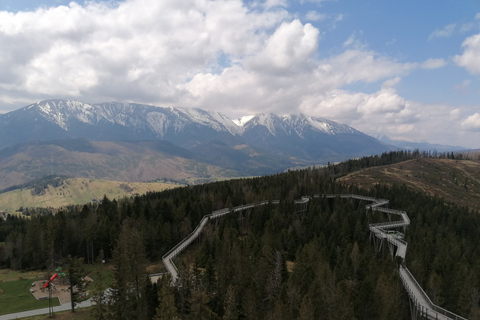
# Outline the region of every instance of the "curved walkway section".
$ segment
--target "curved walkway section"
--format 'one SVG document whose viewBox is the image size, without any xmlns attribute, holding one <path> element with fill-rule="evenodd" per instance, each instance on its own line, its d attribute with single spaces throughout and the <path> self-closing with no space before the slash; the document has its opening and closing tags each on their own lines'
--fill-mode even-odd
<svg viewBox="0 0 480 320">
<path fill-rule="evenodd" d="M 370 211 L 378 211 L 387 214 L 390 219 L 394 216 L 399 216 L 399 220 L 380 223 L 370 224 L 369 228 L 373 242 L 377 251 L 381 250 L 385 241 L 388 245 L 392 255 L 401 258 L 402 262 L 399 267 L 399 275 L 404 287 L 410 297 L 412 319 L 453 320 L 468 320 L 440 307 L 435 305 L 430 299 L 407 268 L 403 262 L 405 258 L 408 244 L 403 238 L 403 234 L 397 231 L 398 228 L 402 228 L 404 232 L 411 222 L 408 215 L 403 211 L 385 208 L 382 206 L 389 205 L 389 200 L 382 199 L 352 194 L 332 194 L 330 195 L 314 195 L 313 198 L 338 198 L 355 199 L 370 202 L 366 207 L 367 213 Z M 166 269 L 171 275 L 173 281 L 177 281 L 178 277 L 178 270 L 172 260 L 179 254 L 198 237 L 206 224 L 211 219 L 216 219 L 230 213 L 239 212 L 268 204 L 278 204 L 280 200 L 274 200 L 238 206 L 231 209 L 227 208 L 214 211 L 204 216 L 194 231 L 165 254 L 162 259 Z M 307 205 L 312 198 L 305 196 L 299 200 L 295 200 L 296 205 Z"/>
</svg>

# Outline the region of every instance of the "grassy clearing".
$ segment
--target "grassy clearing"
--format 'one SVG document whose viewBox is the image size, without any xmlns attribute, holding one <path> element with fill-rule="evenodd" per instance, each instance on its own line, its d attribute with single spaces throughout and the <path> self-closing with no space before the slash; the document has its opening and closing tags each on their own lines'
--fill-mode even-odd
<svg viewBox="0 0 480 320">
<path fill-rule="evenodd" d="M 0 304 L 2 307 L 0 310 L 0 315 L 43 308 L 48 308 L 49 304 L 48 300 L 36 300 L 29 291 L 32 283 L 32 279 L 21 279 L 23 280 L 0 282 L 0 289 L 2 293 L 0 295 Z M 58 299 L 51 299 L 54 306 L 60 305 Z"/>
<path fill-rule="evenodd" d="M 91 202 L 94 199 L 102 199 L 105 195 L 110 199 L 118 199 L 132 196 L 136 194 L 143 194 L 153 191 L 162 191 L 169 188 L 178 187 L 178 185 L 157 182 L 147 183 L 88 179 L 84 178 L 72 178 L 65 180 L 63 185 L 56 188 L 49 186 L 43 195 L 36 195 L 32 194 L 32 189 L 27 189 L 15 190 L 0 194 L 0 209 L 6 212 L 13 213 L 21 207 L 25 208 L 34 207 L 57 208 L 69 205 L 79 205 Z"/>
<path fill-rule="evenodd" d="M 90 278 L 92 278 L 94 282 L 88 285 L 90 286 L 86 288 L 92 289 L 90 288 L 92 288 L 95 281 L 99 281 L 98 271 L 102 272 L 101 273 L 102 283 L 102 289 L 104 290 L 112 286 L 113 282 L 113 267 L 109 265 L 86 265 L 85 268 Z"/>
<path fill-rule="evenodd" d="M 3 268 L 0 272 L 0 315 L 13 313 L 43 308 L 48 308 L 48 300 L 43 300 L 39 301 L 35 299 L 29 291 L 33 280 L 44 279 L 46 274 L 45 271 L 37 271 L 21 272 Z M 102 288 L 105 289 L 111 286 L 113 281 L 113 274 L 111 266 L 107 265 L 97 265 L 93 266 L 87 265 L 85 267 L 87 272 L 94 281 L 97 279 L 96 270 L 100 270 L 103 278 Z M 79 315 L 69 313 L 72 317 L 68 315 L 64 318 L 54 317 L 58 319 L 86 319 L 89 317 L 83 311 L 78 313 Z M 58 299 L 51 299 L 55 306 L 59 305 Z M 47 316 L 28 318 L 29 319 L 46 319 Z"/>
<path fill-rule="evenodd" d="M 40 279 L 45 278 L 46 272 L 44 271 L 17 271 L 9 269 L 0 269 L 0 282 L 12 281 L 17 280 L 28 279 L 32 279 L 36 280 Z"/>
<path fill-rule="evenodd" d="M 377 184 L 394 185 L 392 184 L 405 185 L 412 189 L 429 195 L 443 198 L 447 201 L 455 203 L 461 206 L 466 206 L 476 210 L 480 210 L 480 161 L 440 159 L 422 158 L 407 161 L 391 165 L 385 166 L 373 167 L 357 171 L 338 179 L 342 183 L 350 184 L 369 189 L 373 188 Z"/>
</svg>

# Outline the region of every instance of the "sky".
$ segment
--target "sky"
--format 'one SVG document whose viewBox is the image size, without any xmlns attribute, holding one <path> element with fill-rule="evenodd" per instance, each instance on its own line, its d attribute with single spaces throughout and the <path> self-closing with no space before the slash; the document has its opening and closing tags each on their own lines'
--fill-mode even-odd
<svg viewBox="0 0 480 320">
<path fill-rule="evenodd" d="M 336 121 L 376 137 L 384 135 L 394 139 L 434 143 L 480 149 L 480 1 L 476 0 L 242 0 L 95 0 L 91 1 L 37 0 L 0 0 L 0 113 L 6 113 L 42 100 L 57 98 L 77 100 L 88 103 L 115 101 L 151 104 L 157 106 L 194 107 L 221 112 L 232 119 L 260 113 L 291 114 L 303 113 Z"/>
</svg>

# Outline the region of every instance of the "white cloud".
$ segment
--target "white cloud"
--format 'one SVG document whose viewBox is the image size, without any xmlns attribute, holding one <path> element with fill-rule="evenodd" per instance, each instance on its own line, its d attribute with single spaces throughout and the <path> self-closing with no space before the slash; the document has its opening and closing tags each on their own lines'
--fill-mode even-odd
<svg viewBox="0 0 480 320">
<path fill-rule="evenodd" d="M 467 79 L 462 82 L 461 83 L 454 86 L 453 89 L 458 92 L 464 92 L 468 89 L 472 82 L 471 80 Z"/>
<path fill-rule="evenodd" d="M 372 82 L 405 74 L 412 68 L 411 64 L 398 63 L 388 57 L 358 48 L 321 60 L 317 59 L 320 31 L 310 24 L 304 24 L 299 20 L 290 20 L 287 12 L 282 10 L 266 11 L 251 10 L 239 0 L 223 1 L 166 1 L 129 0 L 113 6 L 91 2 L 87 7 L 78 4 L 15 14 L 0 11 L 0 45 L 2 49 L 0 56 L 0 96 L 4 102 L 27 97 L 35 101 L 44 98 L 75 97 L 89 101 L 122 100 L 167 105 L 193 106 L 230 112 L 240 116 L 243 111 L 250 113 L 261 110 L 283 113 L 293 112 L 317 93 L 323 94 L 354 82 Z"/>
<path fill-rule="evenodd" d="M 382 88 L 391 88 L 398 84 L 401 80 L 401 77 L 394 77 L 396 78 L 389 79 L 383 82 L 382 84 Z"/>
<path fill-rule="evenodd" d="M 459 32 L 464 33 L 469 31 L 475 28 L 476 26 L 476 24 L 474 23 L 464 23 L 466 24 L 462 24 L 459 28 Z"/>
<path fill-rule="evenodd" d="M 463 128 L 468 131 L 476 131 L 480 132 L 480 113 L 476 113 L 468 117 L 461 123 Z"/>
<path fill-rule="evenodd" d="M 446 65 L 446 61 L 443 59 L 429 59 L 422 63 L 421 67 L 425 69 L 435 69 L 443 67 Z"/>
<path fill-rule="evenodd" d="M 319 4 L 323 2 L 334 1 L 339 1 L 337 0 L 300 0 L 301 4 L 302 3 L 308 2 L 315 3 Z"/>
<path fill-rule="evenodd" d="M 369 82 L 373 82 L 393 76 L 402 75 L 407 73 L 417 66 L 413 63 L 399 63 L 385 56 L 380 55 L 372 51 L 353 49 L 355 50 L 348 50 L 336 56 L 334 56 L 326 60 L 327 66 L 332 72 L 330 73 L 332 82 L 337 83 L 337 87 L 348 84 L 360 81 Z"/>
<path fill-rule="evenodd" d="M 83 96 L 92 99 L 139 99 L 144 102 L 176 101 L 182 93 L 177 90 L 176 86 L 216 64 L 220 51 L 234 60 L 256 53 L 261 48 L 268 33 L 287 17 L 287 12 L 280 10 L 269 12 L 251 12 L 240 0 L 224 1 L 181 1 L 169 0 L 161 1 L 131 0 L 119 3 L 118 8 L 92 2 L 83 7 L 73 2 L 68 6 L 18 13 L 0 12 L 0 67 L 2 71 L 0 78 L 0 90 L 6 86 L 13 87 L 19 92 L 24 91 L 43 97 Z M 3 91 L 6 96 L 15 93 Z"/>
<path fill-rule="evenodd" d="M 264 8 L 269 9 L 275 7 L 286 7 L 288 3 L 287 4 L 287 0 L 266 0 L 264 4 L 263 3 Z"/>
<path fill-rule="evenodd" d="M 391 136 L 415 138 L 421 134 L 444 136 L 438 123 L 451 121 L 450 108 L 443 106 L 425 106 L 406 99 L 398 94 L 394 88 L 402 78 L 417 68 L 439 68 L 447 63 L 442 59 L 430 59 L 424 62 L 404 63 L 370 49 L 358 40 L 361 34 L 353 33 L 340 52 L 322 46 L 322 40 L 330 23 L 342 21 L 343 15 L 325 14 L 313 10 L 304 16 L 312 21 L 324 20 L 326 31 L 294 18 L 284 7 L 287 3 L 282 0 L 254 1 L 247 5 L 240 0 L 219 1 L 205 0 L 125 0 L 114 5 L 89 2 L 84 7 L 73 2 L 66 6 L 19 13 L 0 12 L 0 106 L 11 104 L 21 105 L 47 98 L 77 98 L 91 103 L 111 100 L 202 108 L 221 111 L 232 117 L 261 112 L 289 113 L 302 112 L 342 122 L 369 133 L 381 132 Z M 473 36 L 464 41 L 464 54 L 453 58 L 457 64 L 475 72 L 480 54 L 480 46 Z M 367 83 L 372 88 L 378 87 L 374 93 L 351 92 L 346 90 L 347 86 Z M 461 128 L 461 114 L 446 131 Z"/>
<path fill-rule="evenodd" d="M 379 114 L 400 113 L 406 107 L 406 103 L 404 99 L 397 95 L 393 88 L 382 88 L 381 90 L 373 94 L 367 95 L 363 103 L 359 106 L 359 110 L 363 115 Z"/>
<path fill-rule="evenodd" d="M 295 69 L 299 68 L 303 69 L 308 63 L 309 59 L 316 50 L 318 45 L 318 39 L 319 31 L 310 24 L 302 25 L 299 20 L 295 20 L 290 23 L 282 23 L 273 34 L 267 40 L 263 49 L 256 54 L 246 59 L 245 64 L 248 69 L 253 69 L 260 72 L 263 71 L 267 72 L 282 73 L 286 72 L 290 73 Z"/>
<path fill-rule="evenodd" d="M 349 37 L 343 44 L 344 47 L 350 47 L 356 49 L 364 49 L 367 47 L 365 43 L 360 39 L 359 39 L 363 34 L 363 32 L 361 31 L 354 31 Z"/>
<path fill-rule="evenodd" d="M 464 47 L 464 51 L 462 55 L 456 55 L 453 59 L 456 64 L 463 67 L 473 74 L 480 74 L 480 34 L 479 34 L 468 37 L 462 44 L 463 49 Z"/>
<path fill-rule="evenodd" d="M 442 29 L 438 29 L 431 33 L 429 37 L 429 40 L 440 37 L 450 37 L 453 33 L 456 27 L 456 26 L 455 22 L 454 24 L 450 24 L 446 26 Z"/>
<path fill-rule="evenodd" d="M 324 94 L 311 97 L 302 104 L 301 111 L 309 114 L 331 119 L 348 124 L 361 131 L 373 136 L 386 135 L 391 138 L 412 141 L 426 140 L 432 143 L 450 144 L 478 148 L 478 142 L 480 138 L 480 113 L 468 121 L 462 122 L 467 108 L 456 108 L 452 110 L 451 106 L 439 104 L 423 104 L 413 101 L 409 101 L 399 96 L 392 87 L 384 87 L 378 91 L 370 94 L 359 92 L 351 92 L 344 90 L 333 90 Z M 478 139 L 473 136 L 474 133 L 465 131 L 467 128 L 478 131 Z"/>
<path fill-rule="evenodd" d="M 316 105 L 307 105 L 305 104 L 301 107 L 306 111 L 317 114 L 321 113 L 323 117 L 338 119 L 343 122 L 348 123 L 364 118 L 369 118 L 376 115 L 380 115 L 384 117 L 389 114 L 395 114 L 399 115 L 406 106 L 406 101 L 396 94 L 395 90 L 391 88 L 384 88 L 379 91 L 372 94 L 367 94 L 358 92 L 354 93 L 342 90 L 334 90 L 327 93 L 320 99 L 315 99 L 319 103 Z"/>
<path fill-rule="evenodd" d="M 308 11 L 305 16 L 305 19 L 308 21 L 321 21 L 325 19 L 326 19 L 327 15 L 325 14 L 320 13 L 314 10 L 310 11 Z"/>
</svg>

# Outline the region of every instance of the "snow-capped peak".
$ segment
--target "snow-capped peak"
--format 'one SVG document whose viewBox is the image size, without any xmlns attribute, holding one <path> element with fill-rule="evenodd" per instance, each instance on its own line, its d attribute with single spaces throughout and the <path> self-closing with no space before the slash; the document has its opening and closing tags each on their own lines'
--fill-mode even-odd
<svg viewBox="0 0 480 320">
<path fill-rule="evenodd" d="M 232 120 L 235 124 L 241 127 L 242 127 L 249 121 L 256 116 L 252 115 L 249 115 L 251 116 L 244 116 L 237 119 Z"/>
<path fill-rule="evenodd" d="M 330 135 L 341 133 L 357 133 L 355 129 L 323 118 L 313 117 L 303 114 L 284 115 L 280 116 L 272 113 L 261 113 L 254 115 L 244 116 L 233 120 L 222 113 L 196 108 L 159 107 L 130 103 L 114 102 L 94 104 L 88 104 L 73 100 L 62 100 L 58 99 L 43 101 L 26 107 L 27 109 L 36 110 L 50 122 L 54 123 L 66 131 L 70 131 L 73 124 L 79 122 L 94 126 L 101 126 L 102 122 L 121 126 L 137 132 L 148 132 L 158 138 L 163 138 L 167 135 L 181 132 L 188 126 L 194 125 L 198 127 L 208 128 L 220 133 L 228 133 L 235 136 L 241 136 L 254 128 L 264 128 L 271 136 L 297 136 L 302 139 L 315 132 L 319 132 Z"/>
</svg>

